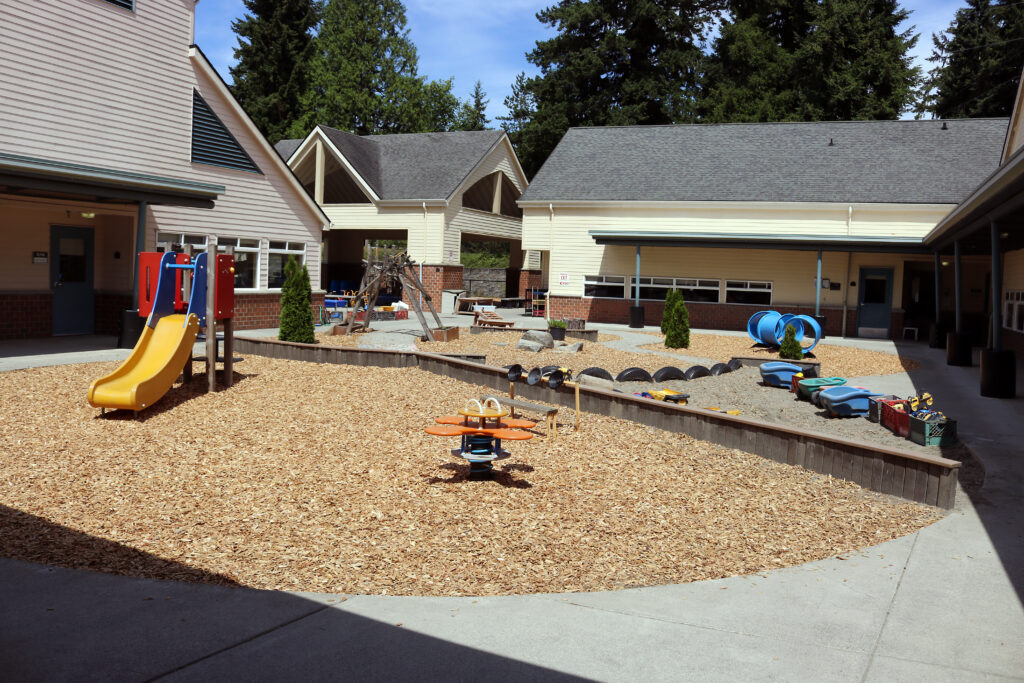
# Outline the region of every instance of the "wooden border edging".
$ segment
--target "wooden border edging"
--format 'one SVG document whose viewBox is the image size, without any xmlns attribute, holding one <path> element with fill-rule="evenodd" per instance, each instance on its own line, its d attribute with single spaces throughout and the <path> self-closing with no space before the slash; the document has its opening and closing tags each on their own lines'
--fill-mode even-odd
<svg viewBox="0 0 1024 683">
<path fill-rule="evenodd" d="M 797 465 L 818 473 L 854 482 L 867 489 L 947 509 L 954 506 L 958 470 L 961 463 L 949 459 L 862 442 L 837 439 L 825 434 L 787 427 L 689 406 L 680 406 L 595 387 L 580 386 L 581 409 L 587 412 L 625 419 L 668 431 L 681 433 L 728 448 L 740 450 L 783 463 Z M 236 337 L 235 352 L 300 361 L 380 367 L 418 367 L 426 371 L 504 392 L 509 389 L 505 369 L 422 351 L 399 351 L 325 346 Z M 574 407 L 574 391 L 564 385 L 556 390 L 519 383 L 516 387 L 516 397 Z"/>
</svg>

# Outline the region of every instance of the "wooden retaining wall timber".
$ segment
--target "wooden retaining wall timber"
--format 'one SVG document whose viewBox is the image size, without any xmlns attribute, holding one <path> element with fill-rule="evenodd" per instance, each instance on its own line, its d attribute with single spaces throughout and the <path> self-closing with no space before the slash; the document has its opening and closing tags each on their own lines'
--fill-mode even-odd
<svg viewBox="0 0 1024 683">
<path fill-rule="evenodd" d="M 695 438 L 856 483 L 867 489 L 947 509 L 954 506 L 959 462 L 936 456 L 901 450 L 864 442 L 843 440 L 827 435 L 691 407 L 651 400 L 595 387 L 580 386 L 581 409 L 586 412 L 625 419 L 672 432 L 684 433 Z M 235 352 L 300 361 L 379 367 L 417 367 L 421 369 L 505 393 L 510 388 L 504 369 L 425 352 L 360 349 L 235 338 Z M 542 385 L 531 386 L 521 382 L 516 384 L 515 397 L 574 407 L 574 390 L 564 385 L 553 391 Z"/>
</svg>

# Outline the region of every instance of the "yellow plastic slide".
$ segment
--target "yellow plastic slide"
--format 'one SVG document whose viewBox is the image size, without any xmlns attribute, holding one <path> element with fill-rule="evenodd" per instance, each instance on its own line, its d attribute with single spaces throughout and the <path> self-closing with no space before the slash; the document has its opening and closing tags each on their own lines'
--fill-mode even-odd
<svg viewBox="0 0 1024 683">
<path fill-rule="evenodd" d="M 114 372 L 91 383 L 88 393 L 88 401 L 91 406 L 100 408 L 140 410 L 152 405 L 168 391 L 182 370 L 194 344 L 198 331 L 198 317 L 194 314 L 176 314 L 164 316 L 158 320 L 155 328 L 146 325 L 138 342 L 128 359 Z"/>
</svg>

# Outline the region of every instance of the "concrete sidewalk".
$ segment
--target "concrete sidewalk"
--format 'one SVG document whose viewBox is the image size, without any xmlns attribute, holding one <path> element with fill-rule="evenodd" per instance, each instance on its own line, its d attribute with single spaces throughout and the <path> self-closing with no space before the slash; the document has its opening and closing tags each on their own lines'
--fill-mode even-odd
<svg viewBox="0 0 1024 683">
<path fill-rule="evenodd" d="M 1024 421 L 1024 398 L 1002 401 L 978 396 L 978 369 L 946 367 L 943 352 L 910 342 L 898 344 L 900 353 L 923 364 L 908 377 L 890 377 L 886 387 L 899 395 L 926 388 L 939 398 L 943 411 L 958 418 L 962 437 L 986 465 L 987 482 L 973 499 L 960 490 L 956 508 L 944 519 L 912 535 L 847 556 L 753 576 L 604 593 L 463 598 L 310 595 L 141 580 L 0 560 L 0 668 L 6 680 L 327 680 L 341 678 L 479 680 L 485 678 L 528 680 L 577 677 L 601 680 L 660 680 L 941 681 L 1024 680 L 1024 465 L 1019 433 Z M 895 349 L 892 342 L 870 342 L 871 347 Z"/>
</svg>

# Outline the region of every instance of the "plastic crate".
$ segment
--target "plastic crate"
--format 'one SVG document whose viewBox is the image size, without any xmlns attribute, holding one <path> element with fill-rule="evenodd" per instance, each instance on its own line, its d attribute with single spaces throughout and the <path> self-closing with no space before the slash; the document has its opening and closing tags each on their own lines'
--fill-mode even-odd
<svg viewBox="0 0 1024 683">
<path fill-rule="evenodd" d="M 909 414 L 893 407 L 895 405 L 906 406 L 905 400 L 888 400 L 879 402 L 882 408 L 881 417 L 881 424 L 900 436 L 909 437 Z"/>
<path fill-rule="evenodd" d="M 881 401 L 886 400 L 894 400 L 899 398 L 894 395 L 882 395 L 884 396 L 872 397 L 869 398 L 869 405 L 868 420 L 876 423 L 880 421 L 880 410 L 879 406 Z"/>
<path fill-rule="evenodd" d="M 927 446 L 935 445 L 944 446 L 955 444 L 957 440 L 957 424 L 956 420 L 943 419 L 934 421 L 926 421 L 913 416 L 909 416 L 909 437 L 914 443 Z"/>
</svg>

